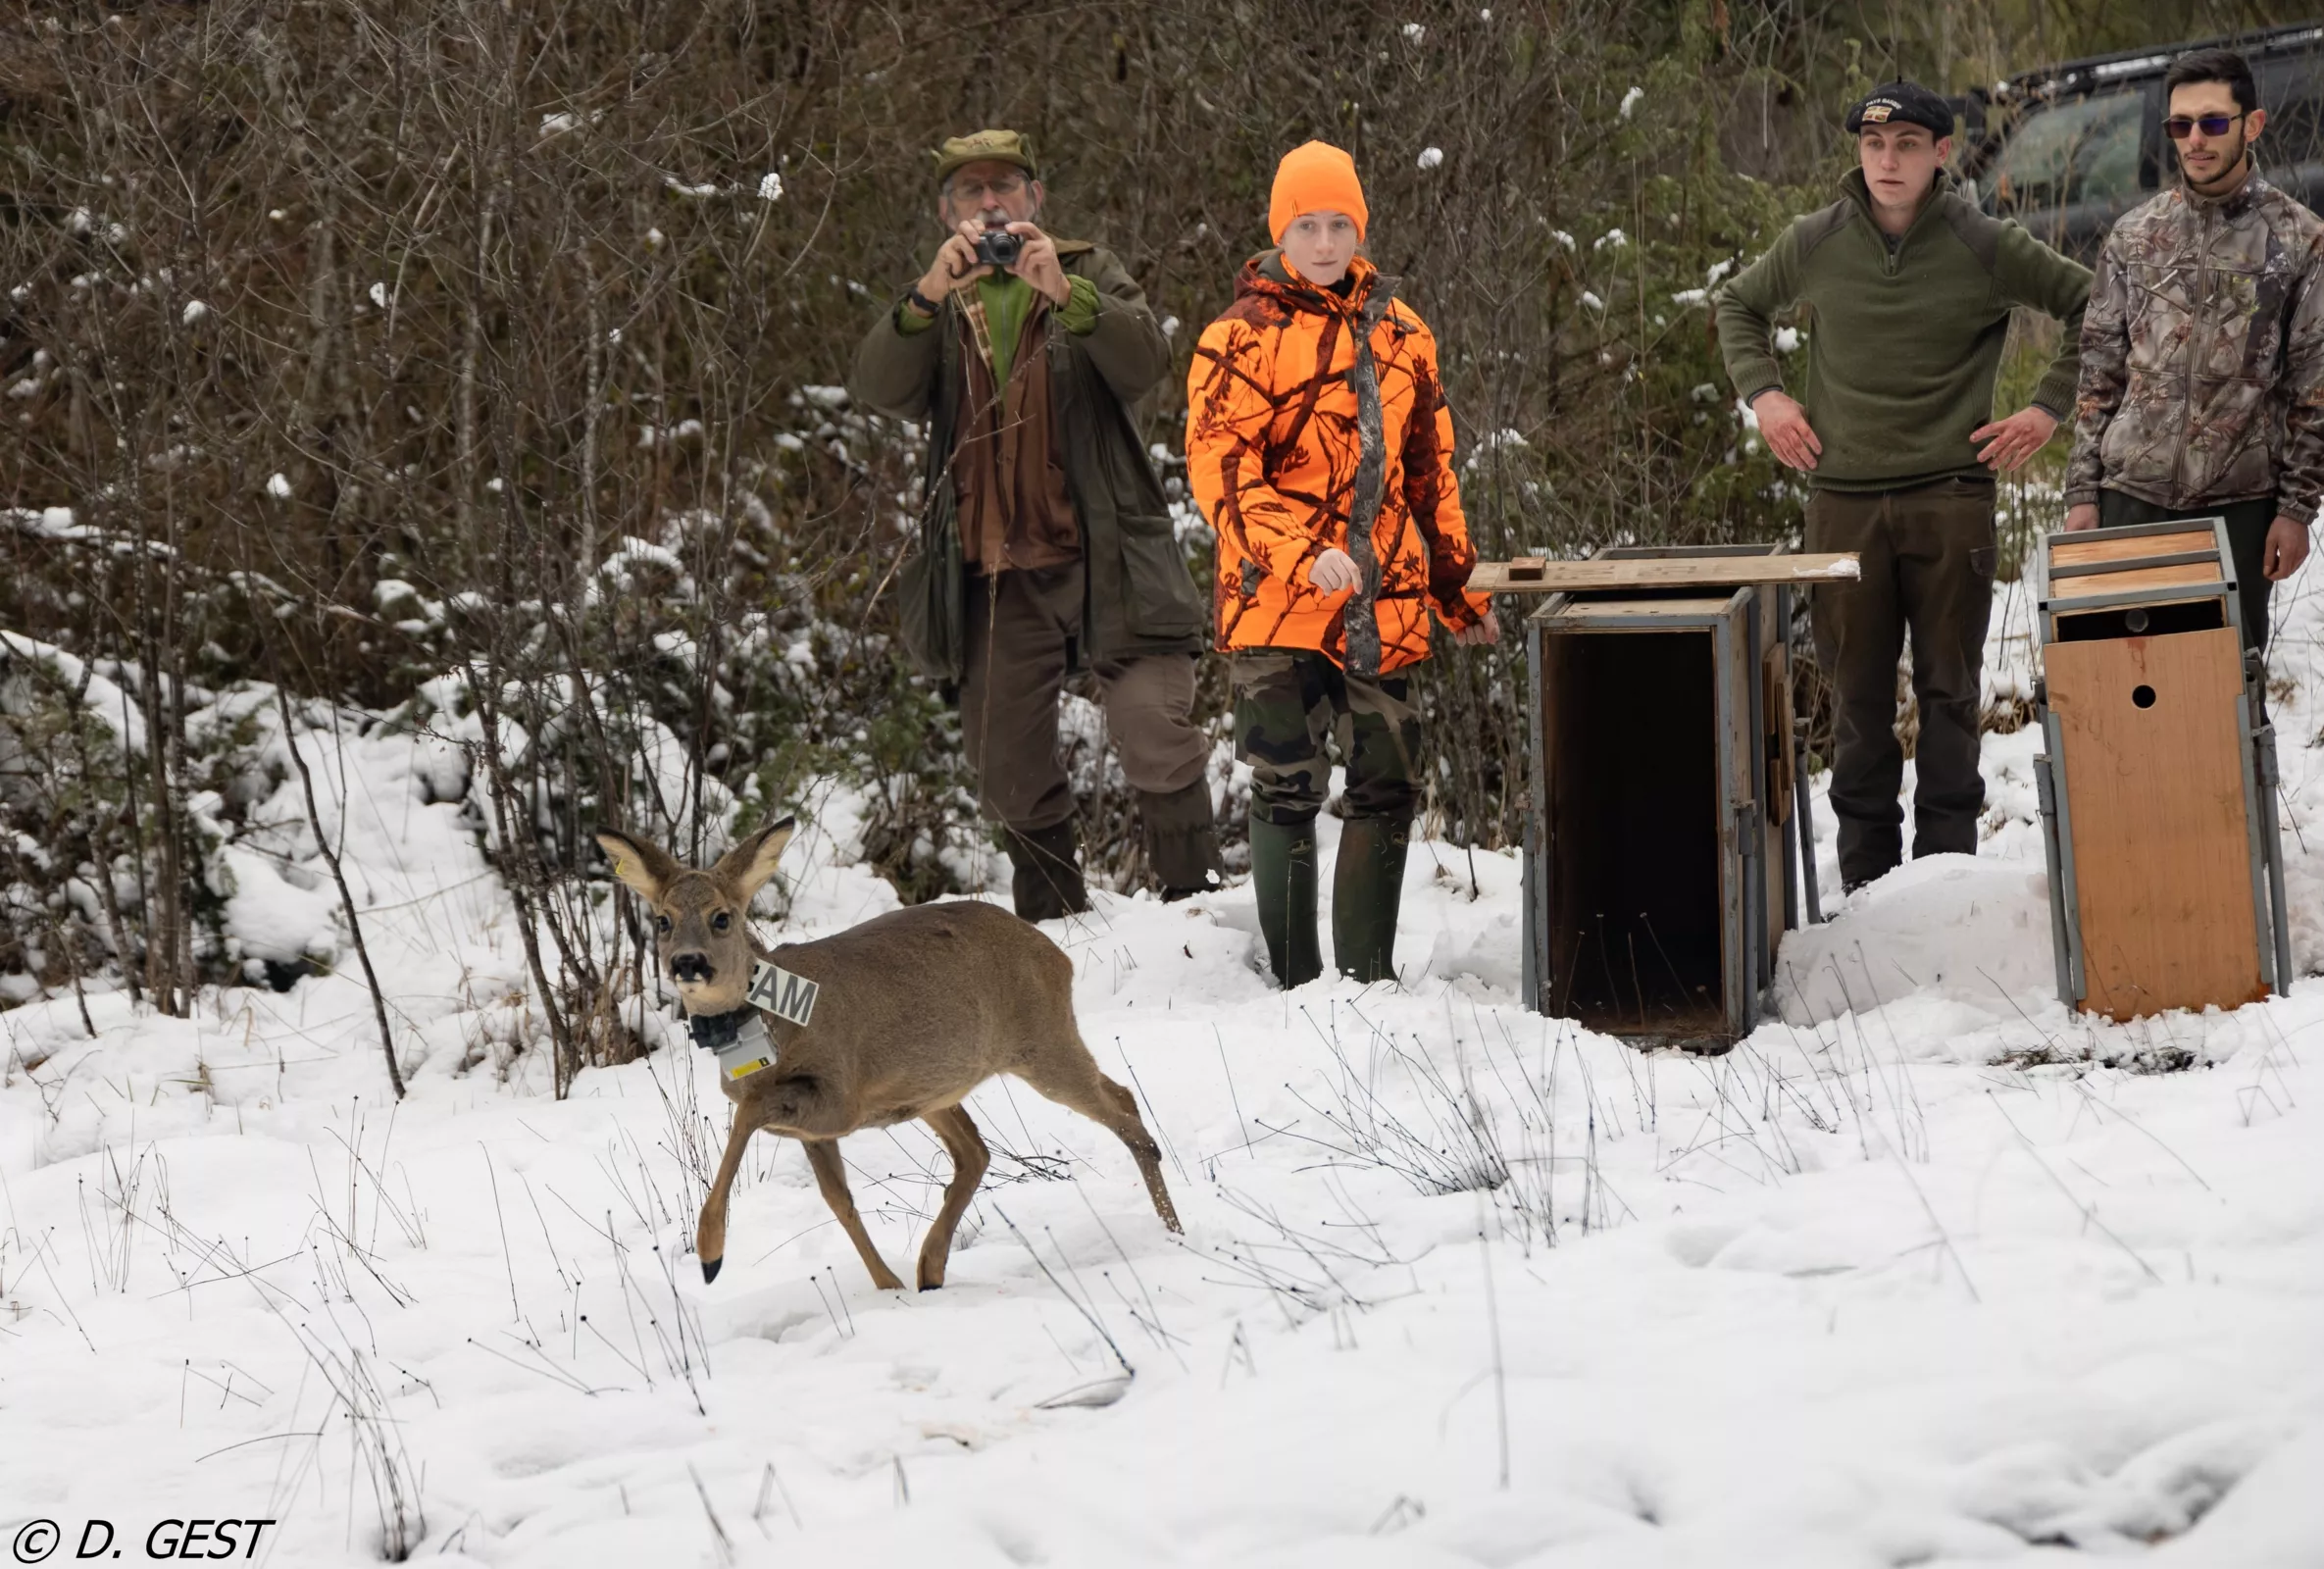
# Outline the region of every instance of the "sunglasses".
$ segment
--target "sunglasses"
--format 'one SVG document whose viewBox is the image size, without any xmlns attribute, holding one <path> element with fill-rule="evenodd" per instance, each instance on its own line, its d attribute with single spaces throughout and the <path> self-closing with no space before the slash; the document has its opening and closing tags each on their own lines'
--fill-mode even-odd
<svg viewBox="0 0 2324 1569">
<path fill-rule="evenodd" d="M 2198 127 L 2206 137 L 2223 136 L 2235 123 L 2244 117 L 2242 113 L 2234 115 L 2206 115 L 2198 117 L 2173 116 L 2161 122 L 2166 134 L 2173 140 L 2185 140 Z"/>
</svg>

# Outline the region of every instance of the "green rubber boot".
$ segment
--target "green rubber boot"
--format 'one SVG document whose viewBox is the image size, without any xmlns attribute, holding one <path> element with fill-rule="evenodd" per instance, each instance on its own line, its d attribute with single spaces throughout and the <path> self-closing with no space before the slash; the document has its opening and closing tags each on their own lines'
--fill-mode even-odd
<svg viewBox="0 0 2324 1569">
<path fill-rule="evenodd" d="M 1314 822 L 1292 826 L 1275 825 L 1254 817 L 1249 822 L 1252 879 L 1261 929 L 1273 974 L 1287 990 L 1316 978 L 1322 971 L 1317 923 L 1318 873 Z"/>
<path fill-rule="evenodd" d="M 1365 984 L 1396 980 L 1393 951 L 1409 835 L 1408 820 L 1375 817 L 1346 819 L 1342 829 L 1335 872 L 1334 941 L 1338 970 Z"/>
</svg>

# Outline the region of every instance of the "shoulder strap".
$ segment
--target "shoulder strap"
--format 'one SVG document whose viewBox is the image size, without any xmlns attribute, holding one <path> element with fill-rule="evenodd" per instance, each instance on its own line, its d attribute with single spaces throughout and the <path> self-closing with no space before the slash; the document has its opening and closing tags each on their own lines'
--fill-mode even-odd
<svg viewBox="0 0 2324 1569">
<path fill-rule="evenodd" d="M 1359 459 L 1348 530 L 1349 553 L 1361 575 L 1360 586 L 1343 611 L 1346 673 L 1372 679 L 1380 673 L 1381 648 L 1376 606 L 1382 576 L 1371 533 L 1384 499 L 1385 430 L 1377 365 L 1371 347 L 1372 334 L 1390 309 L 1399 278 L 1378 276 L 1356 319 L 1350 383 L 1358 402 Z"/>
</svg>

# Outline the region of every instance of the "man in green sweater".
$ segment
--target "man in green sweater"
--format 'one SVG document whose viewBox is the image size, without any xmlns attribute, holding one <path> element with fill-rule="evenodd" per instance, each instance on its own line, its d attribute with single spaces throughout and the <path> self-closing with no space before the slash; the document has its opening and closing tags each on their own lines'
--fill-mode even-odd
<svg viewBox="0 0 2324 1569">
<path fill-rule="evenodd" d="M 1892 82 L 1849 109 L 1845 126 L 1857 138 L 1860 168 L 1844 177 L 1843 199 L 1794 222 L 1768 252 L 1719 291 L 1716 322 L 1727 370 L 1773 454 L 1807 477 L 1807 549 L 1861 553 L 1861 580 L 1815 589 L 1811 614 L 1818 659 L 1836 691 L 1832 800 L 1844 884 L 1852 890 L 1901 862 L 1903 750 L 1895 733 L 1896 669 L 1907 633 L 1919 714 L 1913 853 L 1975 852 L 1985 790 L 1979 768 L 1982 655 L 1996 561 L 1994 475 L 2018 468 L 2045 445 L 2075 401 L 2081 325 L 2092 275 L 2011 223 L 1990 218 L 1954 189 L 1944 166 L 1950 150 L 1951 108 L 1917 83 Z M 1992 418 L 1996 379 L 2013 309 L 2022 304 L 2062 322 L 2064 337 L 2030 405 L 2002 420 Z M 1788 396 L 1770 341 L 1774 317 L 1802 303 L 1812 308 L 1803 401 Z"/>
</svg>

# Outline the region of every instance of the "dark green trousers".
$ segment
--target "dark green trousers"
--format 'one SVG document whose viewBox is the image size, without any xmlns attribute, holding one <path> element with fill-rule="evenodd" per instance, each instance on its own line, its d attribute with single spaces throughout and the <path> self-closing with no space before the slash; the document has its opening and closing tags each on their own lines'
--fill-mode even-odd
<svg viewBox="0 0 2324 1569">
<path fill-rule="evenodd" d="M 1882 876 L 1902 861 L 1902 749 L 1895 731 L 1898 658 L 1909 635 L 1918 715 L 1913 854 L 1975 853 L 1985 790 L 1979 767 L 1982 659 L 1997 558 L 1993 482 L 1958 479 L 1888 492 L 1814 491 L 1807 507 L 1806 549 L 1856 552 L 1861 556 L 1861 578 L 1853 583 L 1819 583 L 1812 593 L 1811 619 L 1818 661 L 1835 690 L 1835 739 L 1830 803 L 1839 825 L 1839 856 L 1844 885 L 1852 887 Z"/>
<path fill-rule="evenodd" d="M 2097 494 L 2101 529 L 2223 516 L 2237 579 L 2244 649 L 2264 649 L 2270 628 L 2270 600 L 2273 583 L 2264 577 L 2265 542 L 2277 510 L 2273 496 L 2176 511 L 2115 490 L 2101 488 Z"/>
</svg>

